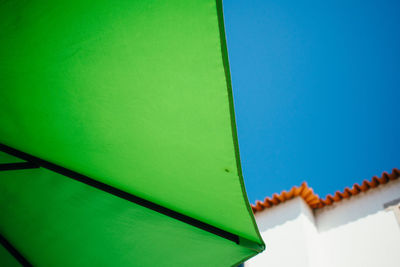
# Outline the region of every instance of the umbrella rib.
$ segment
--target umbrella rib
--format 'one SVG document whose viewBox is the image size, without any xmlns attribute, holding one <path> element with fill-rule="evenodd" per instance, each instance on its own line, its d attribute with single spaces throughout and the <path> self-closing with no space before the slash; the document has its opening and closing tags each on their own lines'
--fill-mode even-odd
<svg viewBox="0 0 400 267">
<path fill-rule="evenodd" d="M 0 233 L 0 244 L 17 260 L 21 265 L 25 267 L 29 267 L 33 266 L 9 241 L 3 236 Z"/>
<path fill-rule="evenodd" d="M 34 165 L 42 167 L 93 187 L 113 195 L 157 212 L 190 225 L 239 244 L 239 236 L 191 217 L 175 211 L 160 205 L 137 196 L 96 180 L 87 176 L 50 162 L 13 148 L 3 144 L 0 144 L 0 150 L 11 155 L 27 161 L 34 166 Z"/>
<path fill-rule="evenodd" d="M 36 164 L 31 162 L 18 162 L 16 163 L 8 163 L 0 164 L 0 171 L 18 170 L 25 169 L 30 169 L 37 168 L 41 167 Z"/>
</svg>

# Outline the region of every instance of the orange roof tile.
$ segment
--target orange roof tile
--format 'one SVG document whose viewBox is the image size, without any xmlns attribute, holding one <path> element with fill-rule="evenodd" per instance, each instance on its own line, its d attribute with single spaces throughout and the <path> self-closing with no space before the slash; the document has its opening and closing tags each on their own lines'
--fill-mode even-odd
<svg viewBox="0 0 400 267">
<path fill-rule="evenodd" d="M 266 197 L 263 202 L 257 200 L 255 205 L 251 205 L 253 213 L 259 212 L 265 209 L 284 202 L 298 196 L 302 197 L 311 209 L 315 209 L 320 208 L 331 205 L 334 203 L 366 191 L 373 188 L 377 187 L 382 184 L 385 184 L 392 180 L 398 179 L 400 176 L 400 169 L 393 169 L 391 174 L 384 172 L 381 177 L 374 176 L 370 181 L 364 180 L 361 185 L 357 184 L 357 183 L 353 185 L 351 189 L 347 187 L 342 192 L 336 191 L 334 195 L 327 195 L 325 199 L 320 198 L 304 181 L 299 188 L 296 186 L 292 187 L 290 191 L 283 191 L 279 194 L 273 194 L 272 198 Z"/>
</svg>

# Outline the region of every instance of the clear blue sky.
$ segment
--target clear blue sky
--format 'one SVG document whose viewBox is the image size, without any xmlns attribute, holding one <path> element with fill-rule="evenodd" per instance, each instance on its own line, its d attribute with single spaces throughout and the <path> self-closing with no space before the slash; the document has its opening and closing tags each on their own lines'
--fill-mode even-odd
<svg viewBox="0 0 400 267">
<path fill-rule="evenodd" d="M 321 197 L 355 183 L 400 166 L 400 2 L 383 0 L 326 0 L 322 1 L 268 0 L 224 0 L 224 12 L 242 163 L 246 186 L 251 203 L 306 181 Z"/>
</svg>

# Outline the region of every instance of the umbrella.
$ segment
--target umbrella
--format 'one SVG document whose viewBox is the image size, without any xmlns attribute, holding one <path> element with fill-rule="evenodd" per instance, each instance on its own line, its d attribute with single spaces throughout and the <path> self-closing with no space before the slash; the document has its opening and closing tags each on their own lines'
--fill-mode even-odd
<svg viewBox="0 0 400 267">
<path fill-rule="evenodd" d="M 0 4 L 0 174 L 0 262 L 38 266 L 233 266 L 262 251 L 264 247 L 246 196 L 241 170 L 221 1 L 210 0 L 188 1 L 88 1 L 7 1 Z"/>
</svg>

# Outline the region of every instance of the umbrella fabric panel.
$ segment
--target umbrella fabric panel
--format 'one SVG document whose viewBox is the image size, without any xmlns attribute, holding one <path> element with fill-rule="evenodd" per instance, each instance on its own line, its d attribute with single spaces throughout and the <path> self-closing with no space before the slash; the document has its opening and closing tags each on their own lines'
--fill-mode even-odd
<svg viewBox="0 0 400 267">
<path fill-rule="evenodd" d="M 21 264 L 15 259 L 13 255 L 11 255 L 0 243 L 0 266 L 9 267 L 21 267 Z"/>
<path fill-rule="evenodd" d="M 25 161 L 21 159 L 0 151 L 0 164 L 5 164 L 12 163 L 23 162 Z"/>
<path fill-rule="evenodd" d="M 256 242 L 262 244 L 244 191 L 239 160 L 228 66 L 224 39 L 221 1 L 209 0 L 185 1 L 180 0 L 162 1 L 48 1 L 7 1 L 0 6 L 0 125 L 0 142 L 88 176 L 138 196 Z"/>
<path fill-rule="evenodd" d="M 37 169 L 0 172 L 0 204 L 2 211 L 0 215 L 0 234 L 6 237 L 33 266 L 230 266 L 257 253 L 228 240 L 114 196 L 56 173 L 41 168 Z"/>
</svg>

